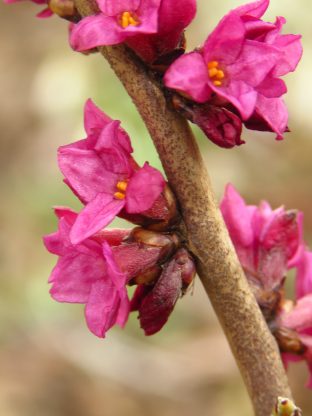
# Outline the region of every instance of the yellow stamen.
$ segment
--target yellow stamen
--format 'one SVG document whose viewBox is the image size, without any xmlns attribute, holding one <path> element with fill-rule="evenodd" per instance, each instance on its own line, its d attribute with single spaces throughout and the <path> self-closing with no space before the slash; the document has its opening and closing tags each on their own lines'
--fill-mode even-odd
<svg viewBox="0 0 312 416">
<path fill-rule="evenodd" d="M 126 181 L 119 181 L 116 186 L 119 191 L 124 192 L 126 191 L 128 184 Z"/>
<path fill-rule="evenodd" d="M 209 61 L 207 65 L 208 71 L 208 75 L 214 85 L 219 87 L 220 86 L 222 85 L 222 81 L 225 77 L 224 71 L 220 69 L 219 68 L 219 62 L 217 61 Z"/>
<path fill-rule="evenodd" d="M 216 78 L 220 80 L 224 78 L 225 76 L 223 71 L 222 70 L 218 70 L 216 75 L 215 76 Z"/>
<path fill-rule="evenodd" d="M 126 28 L 131 25 L 134 26 L 136 26 L 140 24 L 140 20 L 138 18 L 134 13 L 127 11 L 126 11 L 122 13 L 119 18 L 119 24 L 120 24 L 122 28 Z"/>
<path fill-rule="evenodd" d="M 218 67 L 219 64 L 218 61 L 210 61 L 208 64 L 208 69 L 210 69 Z"/>
<path fill-rule="evenodd" d="M 213 81 L 213 84 L 216 86 L 221 86 L 222 84 L 222 82 L 218 80 L 214 80 L 216 81 Z"/>
<path fill-rule="evenodd" d="M 212 68 L 208 70 L 209 77 L 212 78 L 216 76 L 217 76 L 218 72 L 219 72 L 217 68 Z"/>
<path fill-rule="evenodd" d="M 126 195 L 124 193 L 120 192 L 115 192 L 114 195 L 115 198 L 121 200 L 123 200 L 124 199 Z"/>
</svg>

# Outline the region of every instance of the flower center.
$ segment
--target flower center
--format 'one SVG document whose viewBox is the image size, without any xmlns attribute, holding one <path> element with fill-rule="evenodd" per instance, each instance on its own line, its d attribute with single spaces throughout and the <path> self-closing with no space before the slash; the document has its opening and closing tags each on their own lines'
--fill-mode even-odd
<svg viewBox="0 0 312 416">
<path fill-rule="evenodd" d="M 224 79 L 225 75 L 223 71 L 224 70 L 219 69 L 219 62 L 217 61 L 211 61 L 207 63 L 208 71 L 208 75 L 209 77 L 212 81 L 215 86 L 221 86 L 222 84 L 222 80 Z"/>
<path fill-rule="evenodd" d="M 124 199 L 126 195 L 125 193 L 128 185 L 127 181 L 118 181 L 116 186 L 117 190 L 114 194 L 114 196 L 115 198 L 120 200 Z"/>
<path fill-rule="evenodd" d="M 135 13 L 127 11 L 125 11 L 119 16 L 118 21 L 120 25 L 122 28 L 126 28 L 131 25 L 134 26 L 136 26 L 140 24 L 141 23 L 138 17 Z"/>
</svg>

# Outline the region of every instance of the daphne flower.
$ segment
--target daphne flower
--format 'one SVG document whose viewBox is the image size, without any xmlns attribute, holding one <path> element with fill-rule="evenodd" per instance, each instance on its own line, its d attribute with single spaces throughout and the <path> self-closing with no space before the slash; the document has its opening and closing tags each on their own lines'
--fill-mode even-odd
<svg viewBox="0 0 312 416">
<path fill-rule="evenodd" d="M 85 312 L 86 319 L 89 329 L 97 336 L 104 337 L 106 332 L 116 323 L 121 326 L 125 325 L 129 312 L 129 302 L 125 286 L 126 282 L 126 275 L 119 270 L 114 261 L 109 242 L 115 244 L 120 243 L 129 232 L 117 231 L 111 235 L 107 232 L 101 244 L 95 240 L 89 239 L 75 246 L 70 243 L 69 235 L 72 225 L 76 221 L 77 214 L 69 209 L 64 208 L 54 210 L 59 218 L 59 228 L 57 232 L 44 237 L 45 246 L 50 252 L 59 256 L 57 264 L 51 274 L 49 281 L 52 285 L 50 292 L 52 297 L 59 302 L 81 303 L 86 305 Z"/>
<path fill-rule="evenodd" d="M 150 208 L 160 195 L 164 188 L 165 182 L 160 172 L 146 164 L 140 169 L 131 156 L 132 150 L 129 137 L 120 126 L 120 122 L 112 120 L 102 112 L 89 100 L 86 104 L 85 111 L 85 126 L 88 138 L 59 148 L 58 159 L 60 168 L 65 177 L 65 181 L 86 206 L 78 216 L 71 231 L 70 237 L 73 244 L 79 243 L 108 225 L 122 210 L 130 214 L 142 213 Z"/>
<path fill-rule="evenodd" d="M 71 46 L 78 51 L 84 51 L 98 46 L 119 44 L 126 41 L 131 48 L 135 50 L 138 55 L 146 61 L 153 62 L 159 56 L 167 53 L 174 49 L 179 43 L 184 29 L 192 20 L 196 11 L 196 0 L 182 0 L 178 2 L 171 0 L 125 0 L 116 2 L 115 0 L 96 0 L 100 10 L 96 15 L 87 17 L 73 27 L 70 37 Z"/>
<path fill-rule="evenodd" d="M 267 202 L 263 201 L 258 207 L 253 205 L 246 205 L 244 201 L 232 185 L 227 185 L 224 197 L 221 203 L 221 210 L 231 238 L 241 263 L 249 280 L 258 284 L 267 291 L 271 291 L 280 286 L 286 271 L 290 266 L 292 260 L 296 255 L 301 243 L 302 214 L 295 211 L 286 211 L 283 207 L 273 210 Z"/>
<path fill-rule="evenodd" d="M 159 57 L 167 54 L 174 50 L 181 43 L 183 43 L 183 32 L 193 19 L 196 13 L 196 0 L 182 0 L 178 1 L 172 0 L 162 0 L 161 3 L 158 14 L 158 23 L 157 34 L 138 35 L 127 39 L 127 45 L 131 47 L 144 61 L 151 63 L 155 62 Z"/>
<path fill-rule="evenodd" d="M 217 97 L 222 105 L 229 103 L 237 109 L 244 121 L 248 121 L 254 115 L 261 119 L 263 125 L 277 133 L 279 139 L 287 127 L 287 111 L 280 97 L 287 91 L 284 83 L 279 77 L 295 69 L 302 53 L 300 42 L 300 36 L 290 35 L 279 35 L 285 20 L 279 17 L 274 25 L 259 20 L 269 4 L 269 0 L 261 0 L 233 10 L 222 19 L 216 28 L 210 35 L 201 49 L 185 55 L 177 59 L 168 70 L 164 79 L 166 86 L 180 91 L 200 104 Z"/>
<path fill-rule="evenodd" d="M 110 0 L 96 0 L 100 11 L 98 14 L 84 18 L 76 25 L 73 28 L 70 35 L 70 43 L 74 50 L 81 51 L 91 49 L 98 46 L 107 45 L 112 45 L 124 42 L 129 37 L 139 34 L 149 34 L 157 32 L 158 24 L 158 13 L 161 0 L 124 0 L 120 1 Z"/>
<path fill-rule="evenodd" d="M 126 322 L 129 312 L 129 302 L 125 285 L 129 282 L 137 283 L 158 278 L 161 272 L 160 265 L 166 261 L 174 252 L 177 248 L 179 243 L 177 237 L 173 234 L 162 234 L 137 228 L 131 231 L 118 229 L 104 230 L 78 244 L 73 245 L 70 240 L 70 232 L 77 218 L 77 213 L 67 208 L 55 208 L 55 212 L 59 220 L 58 231 L 44 237 L 46 249 L 59 257 L 58 261 L 51 274 L 49 281 L 52 285 L 50 292 L 52 297 L 59 302 L 81 303 L 86 305 L 85 311 L 86 319 L 89 329 L 97 336 L 104 337 L 106 332 L 116 323 L 123 327 Z"/>
<path fill-rule="evenodd" d="M 292 344 L 290 344 L 290 348 L 283 353 L 283 358 L 286 365 L 290 361 L 306 360 L 310 371 L 310 379 L 307 386 L 312 389 L 312 251 L 306 250 L 302 252 L 301 260 L 297 265 L 296 288 L 296 300 L 295 304 L 281 309 L 278 319 L 279 326 L 295 332 L 302 345 L 302 351 L 297 352 L 292 350 Z"/>
</svg>

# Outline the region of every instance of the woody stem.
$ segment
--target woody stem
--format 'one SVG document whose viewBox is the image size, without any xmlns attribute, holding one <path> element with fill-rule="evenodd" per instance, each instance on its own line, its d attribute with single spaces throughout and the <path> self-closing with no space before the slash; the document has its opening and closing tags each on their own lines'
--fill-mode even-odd
<svg viewBox="0 0 312 416">
<path fill-rule="evenodd" d="M 256 416 L 269 416 L 276 400 L 277 396 L 292 397 L 277 345 L 267 326 L 249 286 L 234 249 L 215 199 L 208 173 L 193 135 L 186 121 L 167 105 L 162 88 L 143 63 L 139 61 L 129 49 L 123 45 L 99 48 L 100 52 L 107 60 L 136 106 L 153 140 L 170 184 L 179 202 L 184 220 L 189 248 L 196 258 L 198 274 L 208 295 L 228 340 L 252 401 Z M 97 12 L 97 6 L 89 0 L 75 0 L 77 8 L 83 17 Z M 209 356 L 206 363 L 209 365 Z"/>
</svg>

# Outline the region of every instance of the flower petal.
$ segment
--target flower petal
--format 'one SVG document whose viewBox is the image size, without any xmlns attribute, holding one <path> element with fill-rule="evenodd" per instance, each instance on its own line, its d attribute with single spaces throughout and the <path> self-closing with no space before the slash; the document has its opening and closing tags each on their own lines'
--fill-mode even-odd
<svg viewBox="0 0 312 416">
<path fill-rule="evenodd" d="M 114 199 L 112 195 L 109 194 L 99 193 L 79 214 L 76 221 L 71 230 L 70 237 L 72 244 L 77 244 L 96 233 L 106 226 L 111 222 L 124 206 L 125 202 L 124 200 L 120 200 Z"/>
<path fill-rule="evenodd" d="M 58 153 L 58 161 L 60 169 L 71 187 L 83 202 L 88 202 L 94 199 L 97 194 L 104 192 L 113 193 L 119 177 L 115 174 L 106 170 L 100 157 L 92 150 L 84 150 L 68 147 L 60 147 Z"/>
<path fill-rule="evenodd" d="M 106 16 L 101 13 L 100 14 L 86 17 L 72 27 L 70 34 L 70 43 L 72 48 L 77 51 L 83 51 L 106 45 L 113 45 L 121 43 L 126 39 L 127 33 L 118 25 L 117 20 L 113 17 Z"/>
<path fill-rule="evenodd" d="M 184 93 L 191 97 L 197 102 L 202 103 L 209 99 L 211 94 L 211 90 L 208 85 L 208 70 L 205 62 L 202 56 L 199 52 L 192 52 L 179 58 L 170 66 L 165 75 L 164 80 L 166 86 L 170 88 L 175 89 Z"/>
<path fill-rule="evenodd" d="M 165 184 L 165 181 L 161 173 L 156 169 L 152 167 L 146 162 L 143 167 L 133 174 L 129 182 L 126 193 L 126 203 L 125 207 L 127 212 L 132 213 L 139 213 L 148 210 L 159 196 L 164 188 Z"/>
<path fill-rule="evenodd" d="M 102 278 L 105 274 L 105 264 L 104 259 L 100 256 L 94 257 L 86 254 L 76 253 L 75 254 L 62 257 L 59 259 L 53 271 L 53 278 L 49 279 L 52 284 L 50 291 L 51 296 L 56 300 L 60 302 L 77 303 L 83 303 L 87 302 L 92 285 L 96 281 Z"/>
<path fill-rule="evenodd" d="M 253 2 L 239 7 L 233 10 L 234 12 L 238 13 L 243 16 L 250 16 L 254 17 L 259 18 L 264 14 L 267 9 L 269 5 L 270 0 L 260 0 Z"/>
<path fill-rule="evenodd" d="M 300 262 L 297 266 L 296 285 L 296 297 L 297 299 L 301 298 L 306 295 L 312 294 L 312 252 L 307 250 L 303 252 Z"/>
<path fill-rule="evenodd" d="M 120 299 L 117 290 L 114 285 L 109 282 L 102 279 L 93 284 L 85 310 L 85 315 L 88 327 L 92 333 L 99 337 L 104 338 L 106 333 L 116 322 L 120 304 Z"/>
</svg>

